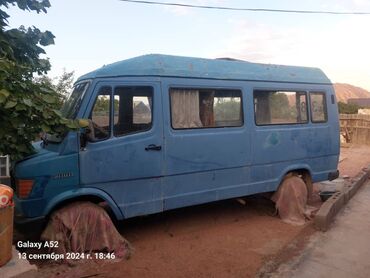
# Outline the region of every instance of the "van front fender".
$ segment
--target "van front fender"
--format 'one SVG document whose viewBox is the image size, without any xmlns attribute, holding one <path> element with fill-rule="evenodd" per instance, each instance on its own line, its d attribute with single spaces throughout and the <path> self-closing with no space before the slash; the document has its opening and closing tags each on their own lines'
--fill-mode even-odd
<svg viewBox="0 0 370 278">
<path fill-rule="evenodd" d="M 95 188 L 81 188 L 79 189 L 69 190 L 62 193 L 56 196 L 50 200 L 47 206 L 43 211 L 43 215 L 49 215 L 55 207 L 65 202 L 76 200 L 77 201 L 84 197 L 97 197 L 101 199 L 106 202 L 112 210 L 117 220 L 121 220 L 125 218 L 124 217 L 117 205 L 111 197 L 111 196 L 102 190 Z"/>
</svg>

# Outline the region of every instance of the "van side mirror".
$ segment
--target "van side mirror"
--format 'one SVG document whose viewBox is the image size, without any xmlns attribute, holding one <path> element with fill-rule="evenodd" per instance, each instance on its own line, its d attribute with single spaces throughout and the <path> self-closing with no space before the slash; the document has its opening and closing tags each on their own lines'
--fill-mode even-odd
<svg viewBox="0 0 370 278">
<path fill-rule="evenodd" d="M 79 127 L 84 128 L 85 128 L 89 127 L 89 119 L 78 119 L 78 123 Z"/>
<path fill-rule="evenodd" d="M 90 142 L 95 142 L 97 141 L 94 135 L 94 127 L 92 123 L 91 125 L 90 125 L 86 127 L 81 129 L 80 134 L 80 147 L 83 151 L 85 149 L 89 141 Z"/>
</svg>

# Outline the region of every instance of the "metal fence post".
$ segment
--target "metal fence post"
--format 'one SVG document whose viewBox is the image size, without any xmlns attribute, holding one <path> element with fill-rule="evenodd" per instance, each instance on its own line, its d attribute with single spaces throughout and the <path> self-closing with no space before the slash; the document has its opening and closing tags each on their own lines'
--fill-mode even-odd
<svg viewBox="0 0 370 278">
<path fill-rule="evenodd" d="M 0 176 L 10 177 L 10 160 L 8 155 L 6 156 L 1 156 L 0 154 Z"/>
<path fill-rule="evenodd" d="M 10 170 L 9 155 L 7 155 L 6 158 L 6 176 L 10 177 L 8 176 L 10 176 L 10 171 L 8 170 Z"/>
</svg>

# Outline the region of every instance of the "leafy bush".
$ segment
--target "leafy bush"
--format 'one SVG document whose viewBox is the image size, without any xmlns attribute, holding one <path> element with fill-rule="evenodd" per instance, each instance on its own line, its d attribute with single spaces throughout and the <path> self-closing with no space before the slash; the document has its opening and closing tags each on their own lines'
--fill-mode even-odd
<svg viewBox="0 0 370 278">
<path fill-rule="evenodd" d="M 42 32 L 35 27 L 26 28 L 22 26 L 15 29 L 9 29 L 7 24 L 8 14 L 4 11 L 10 5 L 17 5 L 19 9 L 41 13 L 51 6 L 48 0 L 39 1 L 35 0 L 1 0 L 0 5 L 0 154 L 10 154 L 13 159 L 19 159 L 32 153 L 33 149 L 31 142 L 42 132 L 64 133 L 70 128 L 77 128 L 78 124 L 74 121 L 63 119 L 58 111 L 58 94 L 45 83 L 36 82 L 35 76 L 46 74 L 50 68 L 49 60 L 41 58 L 40 54 L 45 54 L 43 47 L 54 43 L 54 35 L 49 31 Z"/>
</svg>

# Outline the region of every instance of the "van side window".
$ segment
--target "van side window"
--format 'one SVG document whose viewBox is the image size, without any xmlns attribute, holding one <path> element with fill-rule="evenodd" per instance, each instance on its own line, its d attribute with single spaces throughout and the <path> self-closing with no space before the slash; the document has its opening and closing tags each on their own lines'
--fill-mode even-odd
<svg viewBox="0 0 370 278">
<path fill-rule="evenodd" d="M 206 128 L 227 127 L 235 127 L 243 125 L 242 94 L 240 90 L 202 89 L 192 89 L 170 88 L 171 112 L 171 122 L 174 129 Z"/>
<path fill-rule="evenodd" d="M 257 125 L 291 124 L 306 123 L 308 122 L 307 105 L 307 97 L 306 92 L 286 91 L 275 91 L 255 90 L 253 94 L 254 96 L 255 121 Z"/>
<path fill-rule="evenodd" d="M 327 110 L 326 103 L 325 94 L 321 92 L 310 92 L 311 113 L 311 118 L 312 122 L 316 123 L 319 122 L 326 122 L 327 120 Z"/>
<path fill-rule="evenodd" d="M 91 113 L 90 131 L 89 138 L 93 141 L 98 141 L 106 139 L 110 137 L 110 121 L 111 91 L 111 87 L 106 86 L 99 89 L 98 95 L 95 101 L 93 109 Z"/>
<path fill-rule="evenodd" d="M 152 125 L 153 89 L 152 87 L 142 86 L 129 87 L 123 86 L 119 86 L 114 89 L 114 136 L 120 136 L 132 133 L 142 132 L 150 129 Z"/>
</svg>

